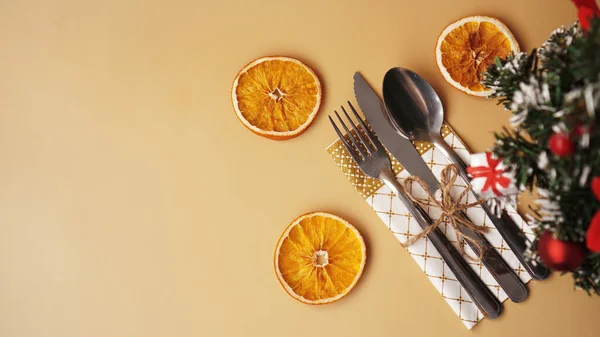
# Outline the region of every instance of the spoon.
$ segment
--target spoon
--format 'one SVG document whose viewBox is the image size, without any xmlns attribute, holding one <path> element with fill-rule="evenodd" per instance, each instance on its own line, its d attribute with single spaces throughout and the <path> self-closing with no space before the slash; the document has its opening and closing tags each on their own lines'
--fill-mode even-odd
<svg viewBox="0 0 600 337">
<path fill-rule="evenodd" d="M 441 129 L 444 119 L 444 113 L 441 101 L 434 89 L 418 74 L 410 70 L 398 67 L 390 69 L 385 75 L 383 83 L 383 95 L 389 120 L 393 127 L 410 140 L 415 141 L 421 141 L 433 143 L 438 150 L 452 163 L 457 166 L 460 177 L 468 184 L 471 180 L 467 173 L 467 165 L 458 155 L 451 146 L 446 143 L 441 134 Z M 535 264 L 527 259 L 525 255 L 528 244 L 528 239 L 507 212 L 503 211 L 501 217 L 497 217 L 488 205 L 484 202 L 481 206 L 505 241 L 527 271 L 535 279 L 541 280 L 549 277 L 549 270 L 541 264 Z M 478 199 L 477 193 L 473 192 Z"/>
</svg>

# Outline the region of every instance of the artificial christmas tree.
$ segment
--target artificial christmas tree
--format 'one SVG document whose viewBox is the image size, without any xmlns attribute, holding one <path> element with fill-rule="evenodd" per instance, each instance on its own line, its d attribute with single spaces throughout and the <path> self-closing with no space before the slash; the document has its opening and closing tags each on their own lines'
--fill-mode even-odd
<svg viewBox="0 0 600 337">
<path fill-rule="evenodd" d="M 530 250 L 532 258 L 539 259 L 553 269 L 572 272 L 575 286 L 600 295 L 600 200 L 596 197 L 600 192 L 600 168 L 600 24 L 599 11 L 594 0 L 574 0 L 578 8 L 579 22 L 568 27 L 558 28 L 540 48 L 530 53 L 520 53 L 508 56 L 504 61 L 499 59 L 485 72 L 483 84 L 495 91 L 491 96 L 499 99 L 499 103 L 512 112 L 511 123 L 513 129 L 496 134 L 496 142 L 491 151 L 513 175 L 520 194 L 527 190 L 536 190 L 539 196 L 534 208 L 535 218 L 532 223 L 535 227 L 536 237 Z"/>
</svg>

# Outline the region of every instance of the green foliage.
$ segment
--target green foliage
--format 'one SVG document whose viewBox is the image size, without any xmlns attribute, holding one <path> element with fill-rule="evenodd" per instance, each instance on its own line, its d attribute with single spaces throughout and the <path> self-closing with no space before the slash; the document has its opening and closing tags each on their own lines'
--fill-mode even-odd
<svg viewBox="0 0 600 337">
<path fill-rule="evenodd" d="M 496 135 L 496 143 L 493 150 L 514 173 L 521 191 L 537 189 L 542 195 L 538 208 L 534 210 L 538 216 L 534 223 L 537 238 L 546 230 L 551 230 L 562 240 L 578 242 L 585 246 L 586 233 L 593 215 L 600 210 L 600 201 L 596 200 L 589 186 L 592 178 L 600 174 L 600 18 L 595 17 L 588 32 L 582 33 L 578 24 L 556 30 L 540 48 L 529 54 L 519 53 L 504 60 L 497 59 L 484 74 L 483 84 L 495 90 L 493 96 L 513 114 L 510 121 L 515 130 L 506 129 Z M 581 267 L 572 273 L 576 286 L 600 295 L 600 255 L 590 253 Z M 569 134 L 575 147 L 574 153 L 566 157 L 558 157 L 548 147 L 549 137 L 558 132 Z M 534 257 L 537 244 L 536 238 L 531 249 Z"/>
<path fill-rule="evenodd" d="M 591 26 L 585 37 L 581 38 L 575 39 L 569 48 L 568 52 L 572 59 L 569 68 L 576 82 L 584 81 L 587 82 L 598 82 L 598 74 L 600 74 L 600 55 L 599 51 L 600 45 L 600 20 L 597 16 L 591 23 Z"/>
<path fill-rule="evenodd" d="M 485 74 L 482 82 L 485 86 L 494 90 L 494 93 L 489 97 L 499 98 L 499 104 L 503 104 L 507 110 L 510 106 L 514 92 L 518 90 L 519 83 L 527 81 L 530 77 L 533 71 L 533 65 L 535 61 L 535 51 L 529 55 L 522 53 L 513 54 L 508 56 L 505 60 L 495 59 L 495 63 L 489 67 Z"/>
<path fill-rule="evenodd" d="M 574 281 L 574 285 L 579 288 L 586 289 L 590 294 L 593 290 L 595 293 L 600 295 L 597 288 L 598 280 L 600 277 L 600 254 L 595 254 L 590 256 L 586 259 L 581 267 L 573 272 Z"/>
</svg>

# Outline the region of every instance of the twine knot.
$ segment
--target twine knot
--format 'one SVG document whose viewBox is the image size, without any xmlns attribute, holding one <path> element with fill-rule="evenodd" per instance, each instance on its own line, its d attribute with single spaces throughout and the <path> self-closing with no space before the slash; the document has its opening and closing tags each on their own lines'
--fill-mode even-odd
<svg viewBox="0 0 600 337">
<path fill-rule="evenodd" d="M 419 234 L 409 239 L 402 245 L 407 247 L 424 237 L 437 228 L 442 222 L 446 221 L 455 232 L 458 238 L 472 243 L 477 247 L 479 252 L 477 261 L 481 260 L 484 253 L 481 244 L 470 236 L 464 233 L 464 227 L 476 233 L 484 233 L 486 228 L 475 225 L 464 216 L 464 211 L 472 207 L 480 205 L 486 200 L 479 200 L 475 202 L 463 204 L 462 201 L 471 189 L 470 185 L 462 191 L 455 202 L 451 195 L 451 189 L 457 178 L 459 172 L 455 164 L 449 164 L 442 170 L 440 183 L 441 197 L 439 201 L 431 193 L 424 182 L 419 177 L 413 176 L 408 177 L 404 182 L 405 190 L 409 191 L 411 182 L 416 182 L 426 191 L 427 197 L 425 201 L 416 198 L 409 193 L 406 194 L 413 202 L 423 207 L 434 206 L 440 209 L 443 212 L 437 220 Z M 463 255 L 464 251 L 463 245 L 459 245 L 458 249 Z"/>
</svg>

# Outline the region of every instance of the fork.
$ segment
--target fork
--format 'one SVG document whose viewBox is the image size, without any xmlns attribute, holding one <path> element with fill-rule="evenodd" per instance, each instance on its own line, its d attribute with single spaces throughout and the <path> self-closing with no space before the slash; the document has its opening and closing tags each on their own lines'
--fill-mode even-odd
<svg viewBox="0 0 600 337">
<path fill-rule="evenodd" d="M 352 134 L 336 110 L 334 111 L 339 123 L 347 134 L 348 141 L 331 116 L 328 117 L 340 140 L 350 155 L 364 173 L 368 176 L 382 181 L 389 187 L 405 206 L 422 229 L 424 230 L 432 224 L 432 219 L 419 205 L 412 202 L 408 197 L 403 187 L 397 180 L 392 168 L 391 161 L 383 146 L 361 118 L 351 103 L 347 102 L 354 116 L 358 121 L 358 127 L 353 121 L 343 106 L 341 108 L 347 120 L 356 134 Z M 485 317 L 496 318 L 502 313 L 502 304 L 462 257 L 460 253 L 448 240 L 438 227 L 426 235 L 472 300 Z"/>
</svg>

